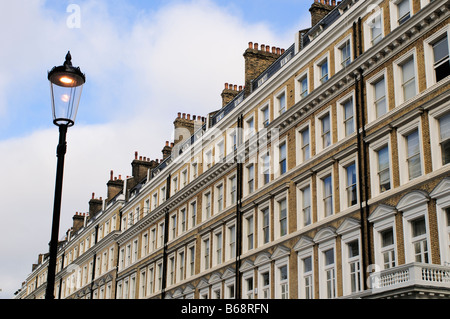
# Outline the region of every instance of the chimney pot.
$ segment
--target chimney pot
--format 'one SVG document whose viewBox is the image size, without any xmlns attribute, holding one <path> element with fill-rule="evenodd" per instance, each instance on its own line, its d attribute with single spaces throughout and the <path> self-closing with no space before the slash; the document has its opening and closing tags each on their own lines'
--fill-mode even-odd
<svg viewBox="0 0 450 319">
<path fill-rule="evenodd" d="M 113 170 L 111 170 L 110 173 L 110 180 L 113 180 Z"/>
<path fill-rule="evenodd" d="M 225 89 L 228 89 L 228 83 L 225 83 Z"/>
<path fill-rule="evenodd" d="M 242 86 L 243 85 L 239 86 L 239 91 L 242 91 L 243 86 L 242 88 Z"/>
<path fill-rule="evenodd" d="M 172 143 L 171 141 L 170 147 L 173 147 L 174 145 L 173 141 Z"/>
<path fill-rule="evenodd" d="M 280 55 L 280 48 L 277 47 L 276 50 L 277 50 L 277 54 Z"/>
<path fill-rule="evenodd" d="M 178 112 L 178 114 L 177 118 L 180 118 L 181 116 L 181 112 Z"/>
<path fill-rule="evenodd" d="M 192 115 L 188 114 L 187 115 L 187 119 L 190 120 L 190 116 Z"/>
<path fill-rule="evenodd" d="M 182 118 L 185 119 L 186 117 L 186 113 L 182 113 Z"/>
<path fill-rule="evenodd" d="M 258 50 L 258 43 L 254 43 L 254 49 L 257 50 Z"/>
<path fill-rule="evenodd" d="M 135 159 L 136 161 L 138 157 L 138 153 L 136 150 L 135 152 Z"/>
<path fill-rule="evenodd" d="M 166 141 L 165 145 L 168 146 L 169 145 L 169 141 Z"/>
<path fill-rule="evenodd" d="M 121 180 L 121 176 L 120 174 L 118 179 Z"/>
<path fill-rule="evenodd" d="M 253 45 L 253 43 L 251 42 L 247 43 L 249 44 L 249 49 L 252 49 Z"/>
<path fill-rule="evenodd" d="M 139 160 L 142 161 L 142 156 L 139 156 Z"/>
<path fill-rule="evenodd" d="M 95 195 L 94 191 L 92 194 L 92 199 L 94 199 Z"/>
<path fill-rule="evenodd" d="M 270 52 L 270 46 L 268 45 L 266 45 L 266 52 Z"/>
<path fill-rule="evenodd" d="M 193 115 L 193 119 L 195 122 L 196 118 L 196 115 Z"/>
</svg>

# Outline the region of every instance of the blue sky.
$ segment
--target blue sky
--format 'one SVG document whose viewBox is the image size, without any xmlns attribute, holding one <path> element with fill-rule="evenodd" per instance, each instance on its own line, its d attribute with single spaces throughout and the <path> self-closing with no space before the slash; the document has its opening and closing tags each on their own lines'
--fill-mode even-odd
<svg viewBox="0 0 450 319">
<path fill-rule="evenodd" d="M 30 272 L 32 263 L 36 262 L 38 254 L 47 252 L 50 233 L 56 165 L 56 146 L 58 139 L 58 130 L 52 123 L 47 73 L 53 66 L 62 64 L 67 50 L 71 51 L 73 64 L 80 67 L 87 79 L 83 92 L 75 126 L 69 129 L 64 181 L 60 237 L 71 225 L 74 212 L 86 212 L 92 192 L 106 199 L 106 184 L 111 169 L 115 175 L 131 175 L 131 163 L 135 152 L 152 159 L 161 158 L 161 151 L 166 141 L 173 141 L 173 122 L 178 112 L 204 116 L 221 107 L 220 94 L 226 82 L 243 86 L 244 76 L 244 60 L 242 56 L 250 41 L 285 48 L 294 43 L 295 32 L 310 26 L 309 7 L 313 1 L 276 0 L 152 0 L 148 1 L 104 0 L 63 1 L 59 0 L 16 0 L 0 2 L 0 36 L 2 43 L 0 59 L 0 164 L 4 181 L 0 186 L 2 201 L 0 232 L 2 262 L 0 268 L 0 298 L 10 298 Z M 80 7 L 80 24 L 78 28 L 69 28 L 67 21 L 71 14 L 65 11 L 70 3 Z"/>
</svg>

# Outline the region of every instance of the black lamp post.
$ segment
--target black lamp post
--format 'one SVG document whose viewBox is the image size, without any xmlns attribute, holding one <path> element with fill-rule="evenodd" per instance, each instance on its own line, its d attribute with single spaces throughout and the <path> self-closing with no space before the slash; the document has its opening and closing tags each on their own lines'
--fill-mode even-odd
<svg viewBox="0 0 450 319">
<path fill-rule="evenodd" d="M 48 79 L 50 82 L 52 103 L 53 119 L 53 123 L 59 127 L 59 143 L 57 147 L 57 167 L 52 227 L 50 246 L 50 255 L 47 278 L 46 299 L 55 299 L 54 290 L 56 270 L 56 264 L 58 244 L 61 204 L 63 178 L 64 158 L 66 151 L 66 135 L 68 127 L 73 126 L 77 112 L 83 86 L 85 82 L 85 76 L 78 67 L 72 67 L 70 51 L 65 57 L 65 61 L 62 66 L 54 67 L 48 74 Z"/>
</svg>

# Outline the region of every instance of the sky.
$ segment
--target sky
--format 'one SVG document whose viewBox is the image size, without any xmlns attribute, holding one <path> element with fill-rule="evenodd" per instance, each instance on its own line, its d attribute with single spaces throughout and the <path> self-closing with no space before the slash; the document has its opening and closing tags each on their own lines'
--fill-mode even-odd
<svg viewBox="0 0 450 319">
<path fill-rule="evenodd" d="M 46 73 L 54 66 L 61 65 L 67 52 L 71 52 L 73 66 L 79 66 L 86 77 L 75 125 L 68 130 L 65 161 L 60 233 L 61 239 L 72 225 L 72 217 L 77 212 L 87 212 L 92 193 L 97 197 L 106 198 L 106 184 L 113 169 L 115 177 L 131 175 L 131 164 L 135 152 L 152 159 L 160 159 L 165 141 L 173 141 L 173 122 L 178 112 L 203 116 L 222 107 L 220 95 L 226 83 L 244 85 L 244 52 L 250 42 L 269 45 L 287 49 L 295 40 L 295 32 L 310 26 L 309 8 L 313 0 L 71 0 L 0 0 L 0 167 L 3 181 L 0 185 L 0 299 L 11 299 L 29 274 L 40 253 L 47 253 L 51 230 L 56 169 L 56 148 L 58 141 L 58 129 L 52 122 L 50 91 Z"/>
</svg>

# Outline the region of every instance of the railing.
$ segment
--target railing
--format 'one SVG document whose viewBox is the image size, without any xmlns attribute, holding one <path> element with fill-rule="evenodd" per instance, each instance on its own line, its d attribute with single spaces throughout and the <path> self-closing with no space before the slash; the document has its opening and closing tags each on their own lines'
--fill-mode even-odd
<svg viewBox="0 0 450 319">
<path fill-rule="evenodd" d="M 446 266 L 418 263 L 412 263 L 403 265 L 378 272 L 372 273 L 370 277 L 372 285 L 372 292 L 377 293 L 415 285 L 423 285 L 437 287 L 445 287 L 450 289 L 450 267 Z"/>
</svg>

